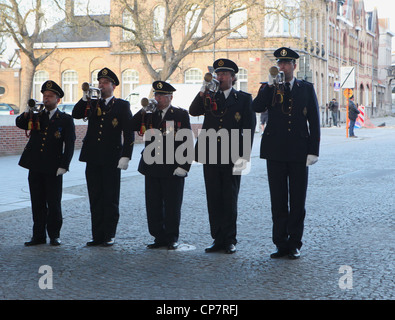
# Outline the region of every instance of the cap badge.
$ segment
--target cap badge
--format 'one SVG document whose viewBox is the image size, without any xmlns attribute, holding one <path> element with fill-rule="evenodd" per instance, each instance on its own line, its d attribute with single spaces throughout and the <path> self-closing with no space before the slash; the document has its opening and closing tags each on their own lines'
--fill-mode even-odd
<svg viewBox="0 0 395 320">
<path fill-rule="evenodd" d="M 218 66 L 221 67 L 224 65 L 224 61 L 223 60 L 219 60 L 218 62 Z"/>
<path fill-rule="evenodd" d="M 285 55 L 286 57 L 287 53 L 286 49 L 282 49 L 284 50 L 281 50 L 280 55 L 284 57 Z"/>
<path fill-rule="evenodd" d="M 49 81 L 48 83 L 47 81 L 46 88 L 50 89 L 48 88 L 52 88 L 52 82 Z"/>
<path fill-rule="evenodd" d="M 102 73 L 103 75 L 107 75 L 108 74 L 108 70 L 107 69 L 103 69 Z"/>
<path fill-rule="evenodd" d="M 163 87 L 163 85 L 160 81 L 157 85 L 158 90 L 159 89 L 162 89 Z"/>
</svg>

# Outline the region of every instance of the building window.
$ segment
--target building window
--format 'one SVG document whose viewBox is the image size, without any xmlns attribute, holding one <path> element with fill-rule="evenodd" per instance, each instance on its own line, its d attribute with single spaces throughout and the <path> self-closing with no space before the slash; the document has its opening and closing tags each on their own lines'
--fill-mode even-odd
<svg viewBox="0 0 395 320">
<path fill-rule="evenodd" d="M 45 70 L 41 70 L 36 72 L 35 72 L 33 80 L 33 91 L 32 89 L 33 96 L 32 94 L 34 100 L 35 99 L 40 101 L 42 100 L 42 96 L 41 89 L 42 85 L 45 81 L 49 80 L 49 76 L 48 72 L 44 71 Z"/>
<path fill-rule="evenodd" d="M 185 73 L 185 77 L 184 82 L 188 84 L 201 84 L 203 80 L 203 74 L 201 70 L 196 68 L 190 68 L 192 69 L 188 69 Z"/>
<path fill-rule="evenodd" d="M 63 72 L 62 77 L 62 85 L 64 93 L 63 102 L 65 103 L 69 103 L 76 102 L 78 98 L 78 75 L 76 71 L 72 70 L 68 70 Z"/>
<path fill-rule="evenodd" d="M 201 11 L 201 9 L 199 9 L 198 5 L 194 4 L 196 5 L 192 5 L 191 10 L 186 14 L 185 21 L 185 33 L 187 34 L 192 31 L 192 30 L 196 25 L 198 22 L 199 15 Z M 202 35 L 202 21 L 200 18 L 200 20 L 195 33 L 192 36 L 192 38 L 197 37 L 201 37 Z"/>
<path fill-rule="evenodd" d="M 158 6 L 154 9 L 153 14 L 153 30 L 154 38 L 158 39 L 162 39 L 163 37 L 163 32 L 165 24 L 165 19 L 166 17 L 165 12 L 165 8 L 162 6 Z"/>
<path fill-rule="evenodd" d="M 237 91 L 238 90 L 248 92 L 248 72 L 247 70 L 243 68 L 239 68 L 239 71 L 237 75 L 237 81 L 235 85 Z"/>
<path fill-rule="evenodd" d="M 92 70 L 91 77 L 91 82 L 92 86 L 98 88 L 98 86 L 99 82 L 97 78 L 98 78 L 98 73 L 101 71 L 98 69 L 93 71 Z"/>
<path fill-rule="evenodd" d="M 238 9 L 242 9 L 242 10 L 232 14 L 229 18 L 229 25 L 230 29 L 233 29 L 240 25 L 247 22 L 247 10 L 245 9 L 245 5 L 243 5 Z M 235 38 L 243 38 L 247 37 L 247 25 L 245 24 L 230 34 L 230 37 Z"/>
<path fill-rule="evenodd" d="M 285 36 L 290 37 L 288 36 L 300 37 L 300 20 L 298 16 L 300 8 L 297 1 L 293 0 L 284 0 L 281 8 L 278 9 L 282 11 L 281 15 L 275 11 L 271 11 L 268 8 L 265 17 L 265 35 L 269 37 Z M 270 7 L 274 8 L 278 7 L 278 0 L 267 0 L 267 7 L 270 8 Z M 312 31 L 312 27 L 310 24 L 310 32 Z M 309 23 L 312 23 L 311 19 Z"/>
<path fill-rule="evenodd" d="M 123 18 L 123 26 L 126 28 L 133 30 L 135 29 L 135 26 L 132 15 L 129 11 L 125 10 L 123 13 L 122 20 Z M 123 29 L 122 30 L 122 40 L 125 41 L 134 40 L 135 38 L 135 34 L 134 36 L 133 32 Z"/>
<path fill-rule="evenodd" d="M 139 74 L 136 70 L 128 69 L 122 73 L 122 96 L 124 99 L 129 96 L 130 93 L 138 86 L 139 82 Z"/>
</svg>

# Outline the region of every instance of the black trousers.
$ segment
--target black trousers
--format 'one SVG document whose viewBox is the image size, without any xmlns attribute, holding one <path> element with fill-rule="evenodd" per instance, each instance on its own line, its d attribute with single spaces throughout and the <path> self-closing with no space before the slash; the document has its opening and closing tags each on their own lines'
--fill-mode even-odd
<svg viewBox="0 0 395 320">
<path fill-rule="evenodd" d="M 236 236 L 237 232 L 237 211 L 238 195 L 240 187 L 241 175 L 233 175 L 231 165 L 208 165 L 204 164 L 203 168 L 205 184 L 211 234 L 215 244 L 222 245 L 236 244 L 237 242 Z"/>
<path fill-rule="evenodd" d="M 271 200 L 273 227 L 272 234 L 274 243 L 278 248 L 287 249 L 301 248 L 302 244 L 302 239 L 304 227 L 305 211 L 305 204 L 308 181 L 308 168 L 304 162 L 287 162 L 267 160 L 267 168 Z"/>
<path fill-rule="evenodd" d="M 185 178 L 176 176 L 165 178 L 160 178 L 145 176 L 145 194 L 147 218 L 149 232 L 155 239 L 155 243 L 164 244 L 168 244 L 172 242 L 177 242 L 179 237 L 179 230 L 181 215 L 181 209 L 183 197 L 184 183 Z"/>
<path fill-rule="evenodd" d="M 62 187 L 62 175 L 58 176 L 54 174 L 47 174 L 29 170 L 28 179 L 32 207 L 33 223 L 33 238 L 40 239 L 46 239 L 47 232 L 50 239 L 58 238 L 60 236 L 60 232 L 62 225 L 62 213 L 61 209 Z"/>
<path fill-rule="evenodd" d="M 87 163 L 85 172 L 89 197 L 91 214 L 92 236 L 93 240 L 100 242 L 101 241 L 107 241 L 115 237 L 119 216 L 120 181 L 120 169 L 118 169 L 116 164 L 108 165 L 100 165 L 92 163 Z"/>
</svg>

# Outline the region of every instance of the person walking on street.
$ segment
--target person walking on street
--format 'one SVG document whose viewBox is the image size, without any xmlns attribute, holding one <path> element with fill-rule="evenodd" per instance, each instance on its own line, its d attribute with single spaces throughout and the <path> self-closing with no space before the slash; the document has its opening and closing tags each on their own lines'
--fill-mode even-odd
<svg viewBox="0 0 395 320">
<path fill-rule="evenodd" d="M 333 124 L 333 125 L 337 127 L 337 123 L 338 115 L 339 105 L 335 98 L 333 98 L 331 102 L 329 104 L 329 108 L 332 114 Z"/>
<path fill-rule="evenodd" d="M 356 120 L 358 117 L 358 115 L 360 112 L 356 106 L 354 102 L 354 96 L 351 96 L 349 99 L 349 108 L 348 112 L 349 122 L 349 137 L 352 138 L 357 138 L 354 133 L 354 129 Z"/>
<path fill-rule="evenodd" d="M 294 72 L 299 55 L 293 50 L 282 46 L 274 52 L 279 70 L 284 73 L 284 83 L 280 82 L 270 74 L 268 84 L 260 90 L 252 105 L 255 112 L 263 112 L 268 110 L 268 122 L 261 140 L 260 157 L 266 159 L 273 221 L 272 240 L 278 249 L 270 255 L 272 259 L 287 256 L 291 259 L 299 259 L 304 227 L 305 212 L 305 204 L 308 180 L 308 167 L 318 161 L 320 138 L 320 132 L 319 109 L 316 94 L 312 84 L 308 82 L 294 78 Z"/>
<path fill-rule="evenodd" d="M 63 91 L 53 80 L 48 80 L 42 85 L 41 92 L 43 96 L 43 104 L 45 108 L 34 114 L 32 110 L 27 110 L 16 118 L 16 126 L 30 132 L 29 140 L 20 158 L 19 165 L 30 170 L 28 177 L 33 219 L 33 235 L 30 241 L 25 242 L 26 246 L 45 244 L 47 235 L 50 239 L 50 244 L 56 246 L 61 244 L 60 235 L 63 220 L 61 206 L 63 175 L 68 171 L 73 155 L 76 136 L 74 123 L 71 116 L 59 110 L 57 106 L 64 95 Z"/>
</svg>

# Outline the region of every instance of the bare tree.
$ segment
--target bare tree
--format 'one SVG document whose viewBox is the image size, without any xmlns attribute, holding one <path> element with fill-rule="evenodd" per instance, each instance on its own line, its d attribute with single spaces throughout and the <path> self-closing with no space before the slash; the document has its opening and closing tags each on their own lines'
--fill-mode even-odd
<svg viewBox="0 0 395 320">
<path fill-rule="evenodd" d="M 90 16 L 91 20 L 103 26 L 121 29 L 124 35 L 128 35 L 128 48 L 124 44 L 120 50 L 135 48 L 139 51 L 143 65 L 154 80 L 167 80 L 173 73 L 183 59 L 195 50 L 210 46 L 240 29 L 251 22 L 251 15 L 245 15 L 246 19 L 242 19 L 234 24 L 229 24 L 229 19 L 236 14 L 257 8 L 263 1 L 255 0 L 164 0 L 154 2 L 150 1 L 145 2 L 137 0 L 112 0 L 117 9 L 112 11 L 110 24 L 105 25 L 93 16 Z M 152 62 L 152 55 L 159 55 L 161 59 L 161 67 L 155 67 Z"/>
<path fill-rule="evenodd" d="M 0 20 L 1 24 L 0 31 L 1 33 L 11 37 L 22 53 L 28 57 L 27 64 L 23 66 L 25 76 L 23 81 L 21 84 L 21 106 L 20 110 L 23 111 L 28 99 L 31 95 L 33 79 L 36 67 L 48 57 L 55 49 L 48 50 L 39 56 L 35 56 L 38 52 L 34 50 L 34 43 L 38 41 L 39 35 L 42 29 L 43 18 L 44 16 L 42 9 L 42 0 L 35 0 L 31 8 L 22 8 L 21 4 L 14 0 L 0 0 Z M 32 31 L 29 32 L 30 23 Z"/>
</svg>

